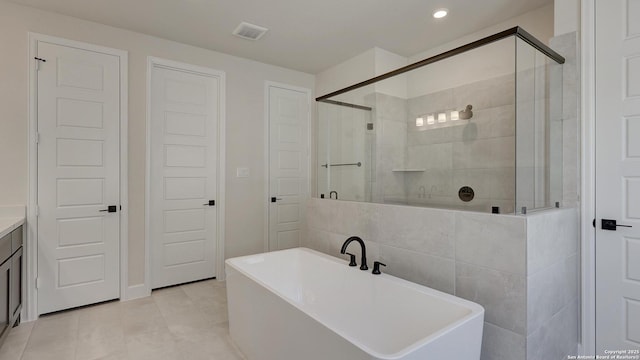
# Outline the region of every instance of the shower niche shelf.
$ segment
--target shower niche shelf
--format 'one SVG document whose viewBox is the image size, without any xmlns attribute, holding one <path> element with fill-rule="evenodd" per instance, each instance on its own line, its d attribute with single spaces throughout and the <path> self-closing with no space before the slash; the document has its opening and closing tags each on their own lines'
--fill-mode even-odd
<svg viewBox="0 0 640 360">
<path fill-rule="evenodd" d="M 426 169 L 418 168 L 411 168 L 403 169 L 397 168 L 399 169 L 392 169 L 392 172 L 422 172 L 426 171 Z"/>
</svg>

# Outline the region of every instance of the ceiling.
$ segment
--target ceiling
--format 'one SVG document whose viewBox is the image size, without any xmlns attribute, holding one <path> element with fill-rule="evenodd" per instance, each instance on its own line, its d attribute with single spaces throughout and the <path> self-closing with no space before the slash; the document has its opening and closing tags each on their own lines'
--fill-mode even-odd
<svg viewBox="0 0 640 360">
<path fill-rule="evenodd" d="M 10 1 L 109 25 L 288 68 L 314 74 L 376 46 L 407 57 L 553 2 L 552 0 L 286 0 L 20 0 Z M 231 33 L 242 20 L 271 29 L 262 39 L 256 42 L 235 37 Z M 442 7 L 450 9 L 449 16 L 436 20 L 431 15 L 434 10 Z"/>
</svg>

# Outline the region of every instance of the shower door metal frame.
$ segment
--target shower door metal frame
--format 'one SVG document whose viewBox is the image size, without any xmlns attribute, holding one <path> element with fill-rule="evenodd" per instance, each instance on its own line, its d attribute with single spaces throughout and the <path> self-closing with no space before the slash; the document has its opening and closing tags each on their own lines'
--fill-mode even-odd
<svg viewBox="0 0 640 360">
<path fill-rule="evenodd" d="M 518 37 L 559 64 L 565 64 L 565 58 L 544 44 L 520 27 L 517 26 L 486 37 L 436 55 L 417 62 L 386 73 L 344 88 L 316 98 L 316 101 L 326 102 L 339 105 L 356 107 L 361 106 L 352 104 L 345 103 L 331 99 L 332 97 L 387 79 L 413 70 L 463 53 L 512 36 Z"/>
</svg>

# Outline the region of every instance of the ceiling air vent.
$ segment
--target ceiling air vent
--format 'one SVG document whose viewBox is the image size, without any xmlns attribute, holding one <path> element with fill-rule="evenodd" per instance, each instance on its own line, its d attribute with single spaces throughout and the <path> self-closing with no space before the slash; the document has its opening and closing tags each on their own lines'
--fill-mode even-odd
<svg viewBox="0 0 640 360">
<path fill-rule="evenodd" d="M 233 34 L 239 37 L 249 40 L 258 40 L 269 30 L 266 28 L 245 22 L 241 22 L 238 26 L 233 32 Z"/>
</svg>

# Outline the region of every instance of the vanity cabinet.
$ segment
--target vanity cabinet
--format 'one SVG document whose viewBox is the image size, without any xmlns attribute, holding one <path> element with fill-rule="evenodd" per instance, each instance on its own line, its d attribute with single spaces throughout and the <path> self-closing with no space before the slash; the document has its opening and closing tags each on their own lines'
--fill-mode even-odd
<svg viewBox="0 0 640 360">
<path fill-rule="evenodd" d="M 11 266 L 9 300 L 9 307 L 12 320 L 12 325 L 16 323 L 20 316 L 20 312 L 22 307 L 22 275 L 23 253 L 22 246 L 11 256 Z"/>
<path fill-rule="evenodd" d="M 9 331 L 12 316 L 10 313 L 10 303 L 11 258 L 11 234 L 10 234 L 0 239 L 0 344 Z"/>
<path fill-rule="evenodd" d="M 1 346 L 11 327 L 19 322 L 22 305 L 22 277 L 23 255 L 23 227 L 20 226 L 0 239 L 0 346 Z"/>
</svg>

